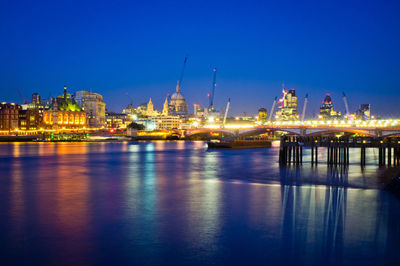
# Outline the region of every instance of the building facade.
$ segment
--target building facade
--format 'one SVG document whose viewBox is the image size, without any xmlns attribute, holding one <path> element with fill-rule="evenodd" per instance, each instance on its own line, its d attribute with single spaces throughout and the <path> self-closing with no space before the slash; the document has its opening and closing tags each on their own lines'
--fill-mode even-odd
<svg viewBox="0 0 400 266">
<path fill-rule="evenodd" d="M 361 104 L 359 109 L 356 112 L 356 117 L 357 119 L 366 120 L 370 120 L 371 118 L 371 109 L 370 104 Z"/>
<path fill-rule="evenodd" d="M 182 123 L 180 116 L 160 116 L 156 118 L 157 125 L 157 129 L 166 130 L 176 129 L 180 129 L 181 127 L 181 121 Z"/>
<path fill-rule="evenodd" d="M 264 122 L 267 120 L 267 110 L 264 108 L 260 108 L 258 111 L 258 120 Z"/>
<path fill-rule="evenodd" d="M 176 90 L 174 94 L 172 94 L 171 99 L 169 104 L 170 108 L 170 110 L 169 114 L 172 115 L 176 115 L 183 116 L 187 115 L 188 109 L 185 98 L 181 92 L 180 88 L 179 81 L 177 83 Z"/>
<path fill-rule="evenodd" d="M 78 91 L 75 93 L 73 98 L 86 114 L 87 116 L 87 123 L 89 127 L 93 128 L 97 128 L 101 127 L 105 125 L 105 108 L 106 104 L 103 101 L 103 96 L 99 94 L 88 91 Z"/>
<path fill-rule="evenodd" d="M 0 103 L 0 130 L 3 131 L 7 130 L 9 131 L 18 129 L 19 123 L 18 124 L 19 118 L 19 111 L 21 110 L 21 106 L 17 104 L 13 103 L 9 103 L 4 102 Z"/>
<path fill-rule="evenodd" d="M 37 93 L 33 93 L 32 96 L 32 104 L 39 105 L 41 104 L 41 98 L 39 94 Z"/>
<path fill-rule="evenodd" d="M 43 119 L 44 111 L 50 109 L 50 104 L 45 99 L 43 102 L 41 97 L 37 92 L 32 95 L 32 102 L 21 105 L 22 109 L 19 113 L 19 126 L 21 130 L 35 130 L 39 129 L 43 127 Z"/>
<path fill-rule="evenodd" d="M 131 123 L 132 120 L 130 119 L 128 114 L 111 112 L 107 112 L 106 115 L 106 127 L 109 128 L 126 128 L 129 123 Z"/>
<path fill-rule="evenodd" d="M 336 119 L 340 119 L 341 117 L 341 112 L 337 111 L 334 110 L 332 100 L 329 93 L 326 95 L 320 108 L 320 113 L 319 118 L 323 120 Z"/>
<path fill-rule="evenodd" d="M 42 128 L 43 116 L 43 110 L 35 109 L 23 109 L 19 111 L 19 119 L 18 123 L 20 131 L 21 130 L 38 130 Z"/>
<path fill-rule="evenodd" d="M 282 91 L 282 98 L 277 102 L 278 104 L 278 110 L 276 115 L 276 119 L 284 121 L 289 120 L 297 120 L 298 118 L 298 100 L 296 95 L 295 94 L 295 89 L 285 90 L 284 88 Z"/>
<path fill-rule="evenodd" d="M 75 101 L 75 100 L 68 95 L 66 85 L 64 88 L 64 94 L 52 99 L 52 103 L 48 110 L 43 110 L 43 127 L 51 129 L 56 129 L 56 130 L 65 128 L 72 129 L 78 129 L 86 127 L 87 125 L 86 113 L 82 109 Z"/>
</svg>

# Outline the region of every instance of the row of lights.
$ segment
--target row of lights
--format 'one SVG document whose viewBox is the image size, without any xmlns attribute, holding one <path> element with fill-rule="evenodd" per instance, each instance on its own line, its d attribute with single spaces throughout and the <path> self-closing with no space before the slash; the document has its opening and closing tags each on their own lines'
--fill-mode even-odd
<svg viewBox="0 0 400 266">
<path fill-rule="evenodd" d="M 303 125 L 316 126 L 320 125 L 331 126 L 341 126 L 348 127 L 352 126 L 361 127 L 385 127 L 392 126 L 390 127 L 400 126 L 400 122 L 399 120 L 395 120 L 389 119 L 391 120 L 372 120 L 366 121 L 362 120 L 346 121 L 342 120 L 342 121 L 335 120 L 321 121 L 314 120 L 310 121 L 311 120 L 305 121 L 269 121 L 264 124 L 269 125 L 278 125 L 296 126 Z"/>
</svg>

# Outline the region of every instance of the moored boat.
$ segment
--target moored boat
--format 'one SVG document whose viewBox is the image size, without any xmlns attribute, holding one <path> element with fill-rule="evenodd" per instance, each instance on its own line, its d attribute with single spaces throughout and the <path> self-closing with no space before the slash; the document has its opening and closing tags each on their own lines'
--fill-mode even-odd
<svg viewBox="0 0 400 266">
<path fill-rule="evenodd" d="M 271 147 L 272 144 L 270 140 L 255 139 L 253 140 L 233 140 L 209 141 L 207 144 L 210 149 L 239 149 L 258 148 L 262 148 Z"/>
</svg>

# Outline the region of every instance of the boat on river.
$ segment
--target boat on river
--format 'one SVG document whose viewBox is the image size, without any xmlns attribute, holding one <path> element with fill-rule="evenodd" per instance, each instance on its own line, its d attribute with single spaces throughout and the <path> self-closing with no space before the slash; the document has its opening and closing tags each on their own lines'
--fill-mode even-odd
<svg viewBox="0 0 400 266">
<path fill-rule="evenodd" d="M 209 149 L 239 149 L 260 148 L 266 148 L 271 147 L 272 143 L 271 140 L 267 139 L 251 139 L 239 140 L 231 139 L 229 140 L 212 140 L 207 143 Z"/>
</svg>

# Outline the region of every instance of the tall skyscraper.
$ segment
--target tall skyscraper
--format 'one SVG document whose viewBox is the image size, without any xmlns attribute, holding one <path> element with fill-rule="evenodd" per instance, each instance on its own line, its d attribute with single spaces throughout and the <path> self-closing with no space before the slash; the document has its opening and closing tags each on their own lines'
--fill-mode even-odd
<svg viewBox="0 0 400 266">
<path fill-rule="evenodd" d="M 258 120 L 264 122 L 267 120 L 267 110 L 264 108 L 260 108 L 258 111 Z"/>
<path fill-rule="evenodd" d="M 278 102 L 278 109 L 276 117 L 277 120 L 283 120 L 281 121 L 290 120 L 297 120 L 298 118 L 298 112 L 297 108 L 298 106 L 297 100 L 298 100 L 296 95 L 295 94 L 295 89 L 285 90 L 284 88 L 282 91 L 282 97 Z"/>
<path fill-rule="evenodd" d="M 319 118 L 323 120 L 333 119 L 337 119 L 341 117 L 341 113 L 333 109 L 333 105 L 332 100 L 329 93 L 327 93 L 320 108 L 320 114 Z"/>
<path fill-rule="evenodd" d="M 41 98 L 39 94 L 37 93 L 33 93 L 32 96 L 32 104 L 39 105 L 40 105 L 41 101 Z"/>
<path fill-rule="evenodd" d="M 371 115 L 370 104 L 361 104 L 359 110 L 356 111 L 356 115 L 357 119 L 367 120 L 371 119 Z"/>
</svg>

